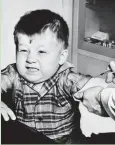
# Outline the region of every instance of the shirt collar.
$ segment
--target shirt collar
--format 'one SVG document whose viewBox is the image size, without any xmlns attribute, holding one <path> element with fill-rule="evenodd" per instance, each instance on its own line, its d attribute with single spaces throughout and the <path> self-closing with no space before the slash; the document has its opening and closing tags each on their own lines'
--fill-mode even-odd
<svg viewBox="0 0 115 145">
<path fill-rule="evenodd" d="M 70 68 L 74 68 L 74 65 L 68 62 L 65 62 L 59 69 L 57 73 L 60 73 Z"/>
</svg>

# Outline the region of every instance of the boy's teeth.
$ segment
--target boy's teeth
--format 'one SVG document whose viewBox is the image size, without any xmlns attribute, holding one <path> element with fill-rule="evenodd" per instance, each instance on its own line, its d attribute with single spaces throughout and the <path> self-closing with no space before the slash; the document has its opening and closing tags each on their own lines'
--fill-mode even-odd
<svg viewBox="0 0 115 145">
<path fill-rule="evenodd" d="M 37 69 L 35 68 L 28 68 L 29 71 L 37 71 Z"/>
</svg>

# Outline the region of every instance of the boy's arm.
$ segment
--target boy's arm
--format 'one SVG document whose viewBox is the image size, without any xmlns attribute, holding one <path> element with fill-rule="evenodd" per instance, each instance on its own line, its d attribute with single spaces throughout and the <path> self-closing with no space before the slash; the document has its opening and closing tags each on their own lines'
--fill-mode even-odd
<svg viewBox="0 0 115 145">
<path fill-rule="evenodd" d="M 2 98 L 2 94 L 3 92 L 7 92 L 7 90 L 12 88 L 15 76 L 15 72 L 13 67 L 11 66 L 13 65 L 9 65 L 9 66 L 5 68 L 5 69 L 1 71 L 1 100 Z M 5 103 L 1 101 L 1 109 L 0 110 L 1 114 L 6 122 L 7 121 L 9 120 L 10 117 L 12 120 L 13 120 L 17 119 L 16 118 L 13 112 Z"/>
<path fill-rule="evenodd" d="M 70 97 L 73 97 L 74 99 L 74 95 L 82 88 L 84 87 L 82 86 L 86 86 L 85 85 L 91 78 L 92 77 L 88 75 L 86 76 L 79 73 L 76 73 L 71 70 L 70 72 L 70 70 L 68 71 L 65 73 L 65 71 L 61 78 L 59 82 L 59 85 L 62 90 L 63 88 L 63 90 L 65 93 L 66 94 Z M 81 98 L 77 98 L 76 102 L 77 101 L 83 100 Z"/>
<path fill-rule="evenodd" d="M 7 66 L 5 69 L 4 68 L 1 72 L 1 94 L 4 90 L 4 92 L 7 92 L 7 90 L 12 88 L 15 77 L 16 73 L 15 75 L 15 71 L 12 65 Z"/>
<path fill-rule="evenodd" d="M 78 98 L 75 97 L 77 92 L 83 88 L 91 78 L 91 76 L 89 75 L 84 75 L 80 73 L 74 73 L 73 71 L 68 75 L 67 80 L 65 84 L 66 84 L 67 88 L 66 90 L 68 90 L 70 94 L 70 96 L 71 96 L 77 101 L 79 101 L 83 99 L 78 97 Z"/>
</svg>

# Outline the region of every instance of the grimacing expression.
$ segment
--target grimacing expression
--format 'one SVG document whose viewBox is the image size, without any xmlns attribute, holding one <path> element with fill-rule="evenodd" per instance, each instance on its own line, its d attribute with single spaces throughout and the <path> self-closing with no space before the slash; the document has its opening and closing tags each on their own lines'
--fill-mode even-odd
<svg viewBox="0 0 115 145">
<path fill-rule="evenodd" d="M 56 35 L 48 29 L 46 29 L 46 31 L 40 34 L 35 34 L 31 36 L 25 35 L 27 34 L 19 33 L 17 34 L 18 42 L 18 48 L 17 52 L 16 61 L 17 69 L 20 75 L 25 79 L 30 82 L 35 83 L 39 83 L 48 79 L 52 76 L 54 75 L 54 74 L 57 70 L 59 66 L 60 65 L 61 65 L 66 61 L 67 55 L 67 50 L 64 49 L 64 45 L 63 42 L 59 42 L 59 40 L 57 40 Z"/>
</svg>

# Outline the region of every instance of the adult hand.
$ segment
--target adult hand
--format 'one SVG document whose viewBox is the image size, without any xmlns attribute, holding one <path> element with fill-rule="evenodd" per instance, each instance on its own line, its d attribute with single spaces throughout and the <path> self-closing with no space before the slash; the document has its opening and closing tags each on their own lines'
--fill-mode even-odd
<svg viewBox="0 0 115 145">
<path fill-rule="evenodd" d="M 79 91 L 74 95 L 74 99 L 76 102 L 79 98 L 80 101 L 80 98 L 83 102 L 83 105 L 85 105 L 87 109 L 91 112 L 102 116 L 103 115 L 105 116 L 106 115 L 103 108 L 101 107 L 103 107 L 100 101 L 100 92 L 104 89 L 102 88 L 107 88 L 107 84 L 108 85 L 105 81 L 104 79 L 98 78 L 91 78 L 85 86 Z"/>
<path fill-rule="evenodd" d="M 0 112 L 1 110 L 1 115 L 2 115 L 5 121 L 7 121 L 11 118 L 13 120 L 17 119 L 16 118 L 15 114 L 13 112 L 6 104 L 1 101 L 1 107 Z"/>
<path fill-rule="evenodd" d="M 104 108 L 108 114 L 109 116 L 115 120 L 115 88 L 108 88 L 104 89 L 101 93 L 101 102 Z"/>
<path fill-rule="evenodd" d="M 109 83 L 113 81 L 114 84 L 115 82 L 115 61 L 111 61 L 108 68 L 107 67 L 108 70 L 111 69 L 111 72 L 108 73 L 106 77 L 106 82 Z M 109 69 L 109 67 L 110 67 L 110 68 Z"/>
<path fill-rule="evenodd" d="M 105 111 L 102 107 L 101 101 L 100 98 L 100 94 L 103 89 L 102 87 L 95 87 L 97 86 L 93 87 L 87 89 L 83 91 L 78 93 L 77 96 L 77 97 L 82 98 L 83 98 L 83 102 L 82 100 L 83 105 L 87 108 L 89 112 L 95 113 L 95 114 L 103 116 L 105 113 Z"/>
</svg>

